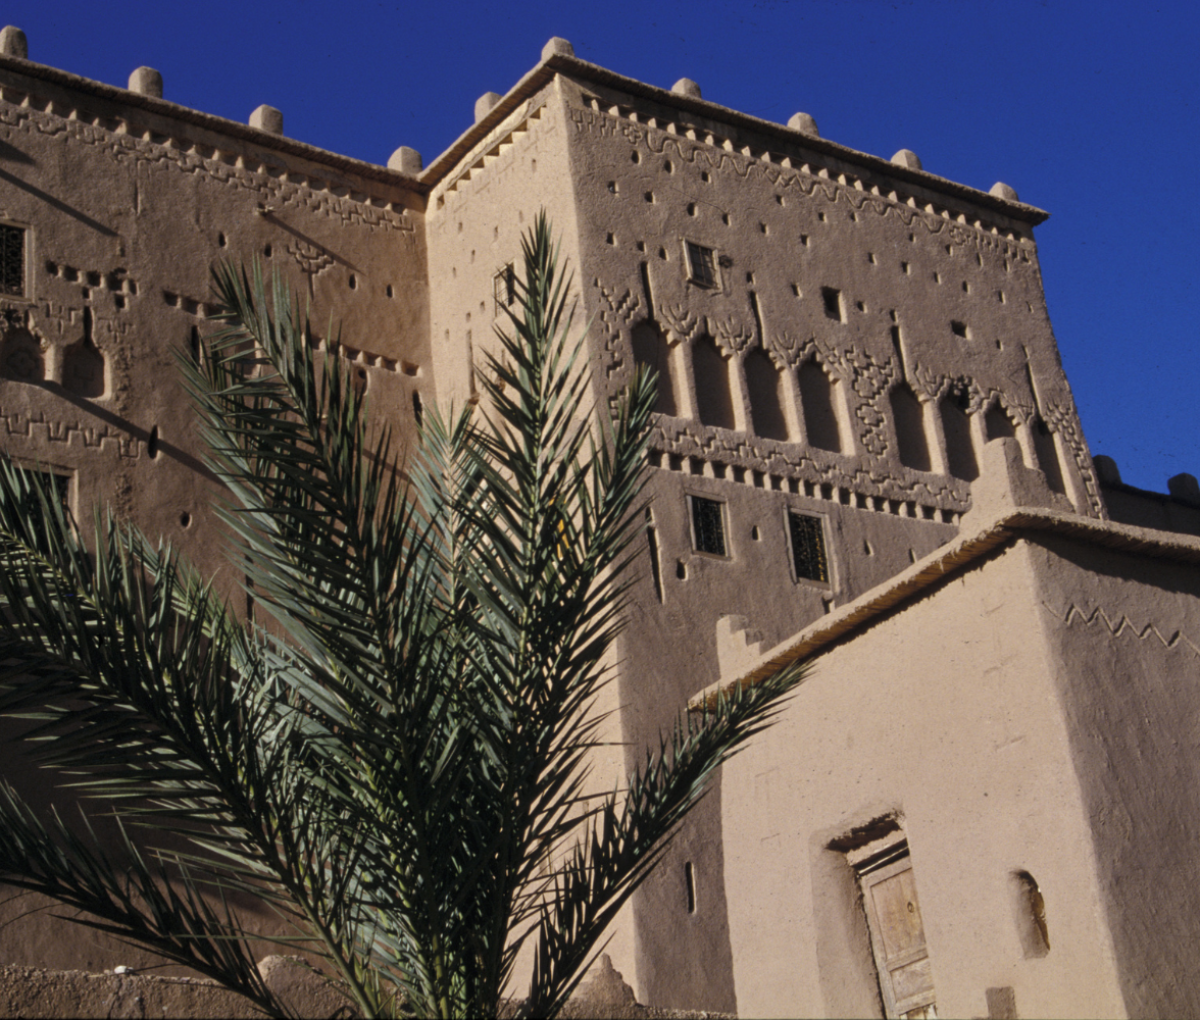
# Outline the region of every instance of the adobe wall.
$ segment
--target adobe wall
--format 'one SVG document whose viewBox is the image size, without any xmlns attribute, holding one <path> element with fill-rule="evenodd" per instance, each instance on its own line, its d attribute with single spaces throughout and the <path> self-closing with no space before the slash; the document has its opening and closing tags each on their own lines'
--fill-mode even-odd
<svg viewBox="0 0 1200 1020">
<path fill-rule="evenodd" d="M 15 58 L 0 56 L 0 222 L 25 229 L 24 294 L 0 296 L 0 454 L 70 474 L 72 507 L 87 526 L 94 503 L 107 504 L 153 537 L 168 538 L 243 609 L 239 573 L 224 563 L 212 503 L 218 489 L 200 463 L 204 453 L 174 357 L 214 327 L 209 268 L 221 259 L 261 259 L 265 269 L 279 268 L 302 300 L 311 301 L 314 329 L 323 336 L 330 316 L 341 321 L 349 357 L 379 416 L 405 434 L 411 432 L 412 392 L 431 389 L 422 198 L 411 178 L 381 168 L 359 165 L 264 131 L 196 113 L 157 98 L 97 84 Z M 0 962 L 69 969 L 148 965 L 150 956 L 53 917 L 68 910 L 43 911 L 10 924 L 36 901 L 23 896 L 0 906 Z M 10 758 L 4 774 L 38 807 L 54 800 L 69 818 L 71 799 Z M 282 929 L 274 914 L 262 915 L 264 928 Z"/>
<path fill-rule="evenodd" d="M 724 769 L 723 784 L 740 792 L 722 801 L 726 890 L 740 1016 L 881 1016 L 881 1005 L 861 901 L 844 850 L 855 829 L 894 815 L 907 837 L 928 947 L 939 1016 L 989 1016 L 988 990 L 1012 989 L 1017 1016 L 1126 1016 L 1116 952 L 1106 933 L 1103 875 L 1089 832 L 1089 808 L 1075 771 L 1075 745 L 1054 677 L 1055 653 L 1042 636 L 1035 549 L 1019 540 L 815 657 L 814 671 L 775 724 Z M 1043 893 L 1050 948 L 1046 956 L 1029 955 L 1013 885 L 1015 871 L 1032 874 Z"/>
<path fill-rule="evenodd" d="M 1195 852 L 1200 835 L 1200 721 L 1196 709 L 1196 686 L 1200 663 L 1200 573 L 1195 566 L 1099 548 L 1063 538 L 1043 536 L 1029 547 L 1037 582 L 1035 598 L 1053 672 L 1057 678 L 1084 809 L 1093 828 L 1104 919 L 1112 933 L 1122 993 L 1130 1016 L 1200 1016 L 1200 975 L 1197 971 L 1197 920 L 1200 916 L 1200 863 Z"/>
<path fill-rule="evenodd" d="M 720 678 L 718 619 L 731 618 L 733 655 L 760 641 L 768 647 L 897 573 L 954 536 L 989 438 L 1014 434 L 1028 466 L 1047 468 L 1053 485 L 1086 514 L 1102 515 L 1092 468 L 1050 331 L 1030 226 L 1040 213 L 818 139 L 699 102 L 690 82 L 668 93 L 564 65 L 559 81 L 567 107 L 583 283 L 598 387 L 610 393 L 628 381 L 636 363 L 653 364 L 661 378 L 659 415 L 651 437 L 649 533 L 622 647 L 621 699 L 629 769 L 693 694 Z M 663 1006 L 736 1009 L 722 844 L 723 779 L 690 817 L 658 870 L 636 897 L 639 997 Z M 819 519 L 830 567 L 824 583 L 795 576 L 787 513 Z M 688 500 L 698 496 L 722 503 L 727 547 L 723 557 L 697 552 Z M 709 286 L 695 280 L 688 242 L 712 251 L 716 278 Z M 689 913 L 685 876 L 689 868 L 706 893 Z M 822 424 L 818 398 L 833 421 Z"/>
<path fill-rule="evenodd" d="M 430 381 L 422 203 L 411 180 L 377 167 L 370 177 L 310 147 L 136 93 L 104 86 L 11 57 L 0 58 L 0 221 L 26 228 L 25 293 L 0 297 L 0 437 L 4 454 L 22 461 L 38 461 L 73 474 L 73 505 L 89 519 L 93 502 L 109 503 L 123 517 L 182 546 L 206 575 L 222 569 L 202 452 L 173 355 L 191 350 L 211 325 L 210 267 L 220 260 L 261 260 L 266 270 L 281 270 L 301 301 L 311 301 L 314 329 L 323 336 L 331 316 L 341 324 L 348 352 L 379 413 L 402 430 L 411 428 L 411 392 Z"/>
</svg>

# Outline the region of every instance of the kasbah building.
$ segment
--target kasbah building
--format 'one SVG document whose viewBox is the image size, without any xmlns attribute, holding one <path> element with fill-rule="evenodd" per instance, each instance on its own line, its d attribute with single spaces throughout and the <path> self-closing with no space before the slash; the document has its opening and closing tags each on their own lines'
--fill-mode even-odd
<svg viewBox="0 0 1200 1020">
<path fill-rule="evenodd" d="M 574 272 L 599 404 L 645 362 L 662 378 L 651 444 L 645 545 L 612 691 L 625 758 L 597 764 L 603 783 L 633 763 L 683 707 L 805 655 L 816 667 L 777 723 L 729 765 L 623 919 L 607 952 L 641 1004 L 757 1016 L 1198 1016 L 1200 1008 L 1200 900 L 1197 676 L 1200 648 L 1200 489 L 1185 475 L 1161 495 L 1123 486 L 1114 462 L 1089 453 L 1047 316 L 1033 231 L 1047 216 L 1000 182 L 987 193 L 928 174 L 911 151 L 883 160 L 821 138 L 810 115 L 775 124 L 706 102 L 694 81 L 658 89 L 582 61 L 558 38 L 512 89 L 480 98 L 473 125 L 429 165 L 404 147 L 383 168 L 288 139 L 278 110 L 260 106 L 243 125 L 164 101 L 158 72 L 140 67 L 121 89 L 29 61 L 22 32 L 0 34 L 0 442 L 5 456 L 55 472 L 75 513 L 103 501 L 148 532 L 165 535 L 237 590 L 219 550 L 200 446 L 172 352 L 196 347 L 209 326 L 211 264 L 256 256 L 312 301 L 314 321 L 340 320 L 347 356 L 376 413 L 411 438 L 424 407 L 474 399 L 474 373 L 510 293 L 521 234 L 544 206 Z M 45 912 L 0 926 L 0 963 L 99 972 L 140 956 Z"/>
</svg>

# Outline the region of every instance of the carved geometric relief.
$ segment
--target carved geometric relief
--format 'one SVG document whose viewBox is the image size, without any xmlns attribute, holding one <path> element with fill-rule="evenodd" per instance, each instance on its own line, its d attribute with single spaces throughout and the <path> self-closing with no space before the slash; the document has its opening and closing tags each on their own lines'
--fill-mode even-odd
<svg viewBox="0 0 1200 1020">
<path fill-rule="evenodd" d="M 26 383 L 35 383 L 43 381 L 45 376 L 44 359 L 38 340 L 26 329 L 19 328 L 7 331 L 0 347 L 0 376 L 6 379 Z"/>
<path fill-rule="evenodd" d="M 88 336 L 86 336 L 66 349 L 63 356 L 62 385 L 68 391 L 83 397 L 92 398 L 102 397 L 105 392 L 105 359 Z"/>
</svg>

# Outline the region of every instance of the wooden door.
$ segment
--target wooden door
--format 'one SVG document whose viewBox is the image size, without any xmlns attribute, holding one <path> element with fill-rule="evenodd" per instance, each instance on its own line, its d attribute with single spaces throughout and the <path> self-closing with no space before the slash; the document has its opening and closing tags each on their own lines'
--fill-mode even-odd
<svg viewBox="0 0 1200 1020">
<path fill-rule="evenodd" d="M 930 964 L 910 858 L 906 851 L 859 875 L 886 1015 L 890 1018 L 913 1020 L 936 1017 L 935 998 Z"/>
</svg>

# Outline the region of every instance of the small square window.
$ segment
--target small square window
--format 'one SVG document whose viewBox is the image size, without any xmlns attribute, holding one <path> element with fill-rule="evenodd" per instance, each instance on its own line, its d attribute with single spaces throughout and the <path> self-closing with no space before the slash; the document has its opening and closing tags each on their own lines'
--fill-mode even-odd
<svg viewBox="0 0 1200 1020">
<path fill-rule="evenodd" d="M 495 314 L 499 315 L 501 309 L 513 306 L 516 300 L 516 282 L 514 265 L 509 263 L 494 275 L 494 290 Z"/>
<path fill-rule="evenodd" d="M 690 499 L 692 509 L 693 543 L 696 551 L 724 557 L 727 555 L 724 528 L 724 508 L 721 502 L 692 495 Z"/>
<path fill-rule="evenodd" d="M 712 288 L 717 287 L 716 266 L 713 249 L 688 241 L 686 245 L 686 249 L 688 261 L 689 279 L 701 287 Z"/>
<path fill-rule="evenodd" d="M 25 244 L 26 232 L 23 228 L 0 224 L 0 294 L 20 296 L 25 296 Z"/>
<path fill-rule="evenodd" d="M 822 520 L 818 517 L 789 511 L 788 515 L 793 561 L 796 578 L 824 583 L 829 583 L 828 562 L 824 539 Z"/>
<path fill-rule="evenodd" d="M 821 290 L 825 315 L 829 318 L 838 321 L 844 321 L 841 298 L 841 292 L 837 289 L 829 287 L 822 287 Z"/>
</svg>

